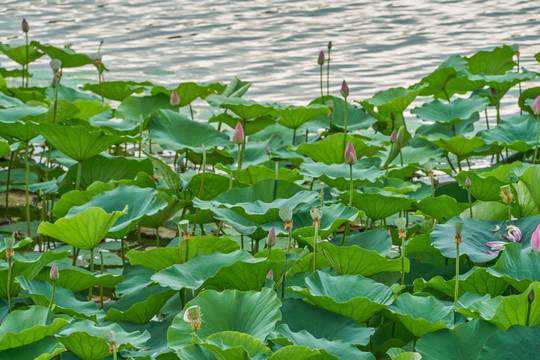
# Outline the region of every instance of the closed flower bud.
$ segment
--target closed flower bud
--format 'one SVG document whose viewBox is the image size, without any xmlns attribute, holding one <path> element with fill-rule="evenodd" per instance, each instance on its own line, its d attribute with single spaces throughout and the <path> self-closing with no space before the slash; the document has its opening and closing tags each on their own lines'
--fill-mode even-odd
<svg viewBox="0 0 540 360">
<path fill-rule="evenodd" d="M 397 139 L 397 131 L 394 129 L 391 134 L 390 138 L 390 142 L 393 143 L 395 143 Z"/>
<path fill-rule="evenodd" d="M 533 233 L 531 237 L 531 244 L 532 248 L 535 253 L 540 255 L 540 225 L 538 225 L 536 229 Z"/>
<path fill-rule="evenodd" d="M 470 188 L 471 186 L 471 181 L 469 177 L 467 177 L 465 181 L 465 187 Z"/>
<path fill-rule="evenodd" d="M 267 273 L 266 278 L 268 279 L 273 280 L 273 271 L 271 270 Z"/>
<path fill-rule="evenodd" d="M 24 33 L 28 33 L 29 31 L 29 25 L 26 19 L 24 18 L 23 17 L 22 24 L 22 30 Z"/>
<path fill-rule="evenodd" d="M 268 247 L 272 247 L 276 242 L 276 235 L 274 227 L 271 227 L 270 231 L 269 232 L 266 241 L 266 245 L 267 243 Z"/>
<path fill-rule="evenodd" d="M 540 116 L 540 95 L 538 95 L 532 106 L 533 112 L 535 115 Z"/>
<path fill-rule="evenodd" d="M 327 46 L 329 51 L 330 49 L 331 51 L 332 45 L 332 41 L 329 41 Z"/>
<path fill-rule="evenodd" d="M 56 264 L 53 264 L 50 271 L 50 279 L 54 282 L 56 282 L 57 281 L 59 277 L 59 273 L 58 268 Z"/>
<path fill-rule="evenodd" d="M 531 304 L 533 302 L 535 298 L 535 294 L 534 289 L 532 289 L 529 294 L 528 296 L 528 300 Z"/>
<path fill-rule="evenodd" d="M 267 146 L 266 145 L 265 150 L 266 154 L 269 156 L 271 155 L 271 151 L 269 147 Z"/>
<path fill-rule="evenodd" d="M 171 94 L 170 100 L 170 104 L 173 106 L 178 106 L 180 102 L 180 99 L 178 94 L 176 90 L 173 90 Z"/>
<path fill-rule="evenodd" d="M 322 66 L 324 64 L 325 60 L 325 56 L 323 51 L 321 50 L 318 57 L 317 63 Z"/>
<path fill-rule="evenodd" d="M 58 59 L 53 59 L 50 61 L 50 65 L 51 69 L 55 72 L 57 72 L 61 69 L 62 65 L 62 62 Z"/>
<path fill-rule="evenodd" d="M 238 122 L 235 129 L 232 140 L 234 143 L 239 145 L 243 143 L 244 139 L 244 130 L 240 122 Z"/>
<path fill-rule="evenodd" d="M 345 151 L 344 156 L 346 163 L 350 165 L 354 165 L 357 161 L 357 157 L 353 144 L 349 141 Z"/>
<path fill-rule="evenodd" d="M 341 88 L 341 95 L 345 98 L 347 98 L 349 94 L 349 88 L 346 81 L 344 80 L 343 80 Z"/>
</svg>

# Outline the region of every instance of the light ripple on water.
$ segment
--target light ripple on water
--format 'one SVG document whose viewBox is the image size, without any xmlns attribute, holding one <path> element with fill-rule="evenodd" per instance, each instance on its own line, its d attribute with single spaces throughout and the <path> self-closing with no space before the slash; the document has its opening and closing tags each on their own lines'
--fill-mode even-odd
<svg viewBox="0 0 540 360">
<path fill-rule="evenodd" d="M 319 50 L 326 50 L 327 41 L 332 41 L 331 92 L 338 94 L 342 79 L 346 79 L 351 89 L 351 99 L 365 99 L 380 90 L 400 86 L 407 87 L 432 71 L 452 54 L 468 55 L 504 44 L 520 44 L 522 65 L 532 71 L 540 68 L 532 56 L 539 51 L 538 40 L 540 32 L 539 7 L 530 1 L 467 0 L 457 1 L 406 0 L 337 2 L 329 0 L 227 1 L 132 0 L 128 1 L 38 0 L 26 1 L 6 0 L 0 11 L 0 41 L 20 45 L 25 41 L 19 25 L 24 16 L 29 22 L 31 39 L 57 46 L 72 43 L 75 51 L 89 53 L 96 52 L 99 40 L 104 39 L 103 49 L 104 61 L 111 71 L 105 75 L 108 80 L 124 79 L 147 80 L 172 86 L 185 81 L 228 81 L 237 74 L 241 79 L 255 82 L 247 96 L 259 101 L 304 104 L 319 94 L 319 69 L 316 61 Z M 31 65 L 31 71 L 48 70 L 48 60 L 42 59 Z M 171 70 L 175 75 L 160 76 L 143 74 L 144 70 Z M 3 66 L 10 67 L 11 62 L 0 56 Z"/>
</svg>

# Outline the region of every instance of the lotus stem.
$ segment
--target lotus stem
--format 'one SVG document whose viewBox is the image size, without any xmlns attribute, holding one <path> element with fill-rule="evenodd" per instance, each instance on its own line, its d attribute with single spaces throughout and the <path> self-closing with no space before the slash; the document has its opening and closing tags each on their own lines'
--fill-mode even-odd
<svg viewBox="0 0 540 360">
<path fill-rule="evenodd" d="M 344 118 L 344 135 L 343 148 L 343 152 L 345 151 L 347 143 L 347 131 L 348 113 L 348 108 L 347 97 L 344 97 L 344 105 L 345 109 Z"/>
<path fill-rule="evenodd" d="M 31 223 L 30 214 L 29 191 L 29 179 L 30 175 L 29 164 L 29 143 L 27 140 L 25 143 L 25 170 L 26 168 L 25 177 L 25 193 L 26 207 L 27 229 L 27 234 L 30 238 L 31 236 Z"/>
<path fill-rule="evenodd" d="M 155 228 L 156 232 L 156 246 L 158 249 L 160 241 L 159 226 Z"/>
<path fill-rule="evenodd" d="M 26 54 L 26 69 L 27 70 L 23 71 L 23 87 L 24 85 L 24 80 L 26 76 L 26 83 L 25 87 L 28 88 L 29 82 L 29 43 L 28 32 L 25 32 L 25 38 L 26 48 L 25 46 Z"/>
<path fill-rule="evenodd" d="M 352 165 L 350 165 L 350 190 L 349 203 L 349 207 L 352 207 L 353 199 L 353 188 L 354 184 L 353 179 L 353 172 Z"/>
<path fill-rule="evenodd" d="M 143 116 L 141 113 L 139 117 L 140 119 L 140 131 L 139 148 L 139 152 L 138 157 L 141 158 L 142 154 L 142 146 L 143 130 L 144 124 L 143 120 Z"/>
<path fill-rule="evenodd" d="M 75 190 L 80 190 L 80 185 L 82 173 L 82 163 L 80 160 L 77 165 L 77 172 L 76 179 Z"/>
<path fill-rule="evenodd" d="M 330 69 L 331 51 L 331 46 L 329 46 L 328 51 L 327 69 L 327 96 L 329 96 L 329 83 Z"/>
<path fill-rule="evenodd" d="M 431 188 L 432 196 L 434 199 L 435 195 L 435 182 L 433 174 L 431 174 L 430 176 Z"/>
<path fill-rule="evenodd" d="M 100 273 L 103 274 L 104 272 L 104 267 L 103 252 L 101 251 L 99 252 L 100 256 Z M 103 286 L 101 285 L 99 286 L 100 292 L 100 303 L 102 309 L 103 307 Z"/>
<path fill-rule="evenodd" d="M 238 155 L 239 153 L 238 162 L 238 170 L 241 170 L 242 166 L 244 152 L 244 148 L 245 140 L 244 141 L 242 144 L 238 144 Z"/>
<path fill-rule="evenodd" d="M 56 281 L 53 281 L 52 288 L 52 294 L 49 306 L 49 311 L 53 311 L 54 304 L 55 292 L 56 285 Z"/>
<path fill-rule="evenodd" d="M 201 198 L 203 193 L 205 177 L 206 169 L 206 151 L 204 145 L 205 144 L 201 144 L 202 150 L 202 165 L 201 163 L 202 173 L 201 183 L 200 185 L 198 197 Z M 199 208 L 197 208 L 194 220 L 193 228 L 192 232 L 194 236 L 195 234 L 197 223 L 199 212 Z"/>
<path fill-rule="evenodd" d="M 296 131 L 298 129 L 294 128 L 293 131 L 292 143 L 293 147 L 295 145 Z"/>
<path fill-rule="evenodd" d="M 8 312 L 11 312 L 11 288 L 12 268 L 12 263 L 11 256 L 7 256 L 8 260 L 8 271 L 6 288 L 7 292 L 8 308 Z M 6 256 L 7 254 L 7 249 L 6 251 Z"/>
<path fill-rule="evenodd" d="M 93 247 L 90 251 L 90 271 L 94 276 L 94 249 Z M 89 301 L 92 301 L 93 286 L 90 286 L 89 291 Z"/>
<path fill-rule="evenodd" d="M 471 195 L 470 188 L 467 189 L 468 197 L 468 201 L 470 213 L 470 217 L 472 220 L 473 216 L 472 203 L 471 199 Z"/>
<path fill-rule="evenodd" d="M 405 237 L 402 237 L 401 248 L 401 285 L 404 285 L 405 267 Z"/>
<path fill-rule="evenodd" d="M 537 126 L 536 128 L 537 132 L 535 149 L 533 157 L 533 164 L 536 164 L 537 158 L 538 148 L 540 133 L 540 115 L 537 115 Z"/>
<path fill-rule="evenodd" d="M 321 63 L 320 68 L 320 83 L 321 99 L 321 103 L 324 104 L 325 102 L 324 103 L 323 86 L 323 66 Z"/>
<path fill-rule="evenodd" d="M 54 100 L 53 119 L 53 124 L 56 123 L 57 114 L 58 104 L 58 90 L 60 83 L 60 77 L 56 77 L 56 82 L 54 88 L 54 96 L 55 100 Z"/>
<path fill-rule="evenodd" d="M 455 284 L 454 303 L 454 310 L 456 307 L 458 299 L 459 285 L 459 246 L 460 242 L 456 242 L 456 279 Z"/>
<path fill-rule="evenodd" d="M 122 266 L 125 267 L 125 239 L 123 236 L 121 239 L 121 252 Z"/>
<path fill-rule="evenodd" d="M 489 131 L 490 128 L 489 122 L 488 118 L 488 115 L 487 108 L 483 111 L 485 112 L 485 116 L 486 126 Z"/>
<path fill-rule="evenodd" d="M 314 246 L 313 265 L 313 272 L 315 272 L 317 267 L 317 248 L 318 236 L 319 224 L 320 220 L 318 221 L 315 220 L 313 224 L 314 226 Z"/>
<path fill-rule="evenodd" d="M 189 107 L 191 115 L 191 119 L 194 120 L 194 115 L 191 103 L 190 102 Z"/>
<path fill-rule="evenodd" d="M 289 253 L 291 245 L 292 239 L 292 232 L 290 228 L 288 231 L 288 243 L 286 253 Z"/>
<path fill-rule="evenodd" d="M 10 160 L 9 162 L 7 174 L 6 191 L 5 203 L 6 209 L 6 218 L 10 219 L 9 218 L 9 189 L 10 185 L 11 171 L 13 162 L 15 155 L 15 151 L 13 151 L 10 156 Z"/>
<path fill-rule="evenodd" d="M 500 104 L 499 97 L 497 94 L 496 103 L 496 121 L 497 125 L 499 124 L 500 120 Z"/>
</svg>

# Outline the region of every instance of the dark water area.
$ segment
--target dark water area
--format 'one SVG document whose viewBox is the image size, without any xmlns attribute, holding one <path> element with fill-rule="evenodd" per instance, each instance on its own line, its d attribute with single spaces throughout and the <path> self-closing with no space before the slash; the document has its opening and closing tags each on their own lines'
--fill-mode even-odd
<svg viewBox="0 0 540 360">
<path fill-rule="evenodd" d="M 326 50 L 327 42 L 332 40 L 331 92 L 337 95 L 343 78 L 349 83 L 351 101 L 369 98 L 377 91 L 399 86 L 407 87 L 431 72 L 448 57 L 455 54 L 469 56 L 480 50 L 488 50 L 504 44 L 518 44 L 521 52 L 521 65 L 532 71 L 540 71 L 540 65 L 532 58 L 540 49 L 540 7 L 538 2 L 514 0 L 504 1 L 467 0 L 457 1 L 400 0 L 378 1 L 332 1 L 328 0 L 268 1 L 184 1 L 40 0 L 26 1 L 4 0 L 0 6 L 0 41 L 16 45 L 25 43 L 20 27 L 23 16 L 29 21 L 31 39 L 58 46 L 70 43 L 77 52 L 94 53 L 103 38 L 103 61 L 110 70 L 106 75 L 106 80 L 147 80 L 170 86 L 187 81 L 205 82 L 212 81 L 228 82 L 235 75 L 254 84 L 245 97 L 264 102 L 278 102 L 286 104 L 305 104 L 319 95 L 319 72 L 317 57 L 320 50 Z M 49 76 L 48 61 L 45 56 L 29 68 L 36 73 L 36 78 Z M 95 70 L 90 65 L 81 73 L 92 80 L 95 76 Z M 0 62 L 3 67 L 16 68 L 15 64 L 2 56 Z"/>
</svg>

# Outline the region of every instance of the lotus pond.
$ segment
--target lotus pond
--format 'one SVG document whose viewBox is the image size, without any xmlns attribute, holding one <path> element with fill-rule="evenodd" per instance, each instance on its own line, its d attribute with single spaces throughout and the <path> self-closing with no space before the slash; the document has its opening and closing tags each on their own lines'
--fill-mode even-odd
<svg viewBox="0 0 540 360">
<path fill-rule="evenodd" d="M 452 56 L 431 73 L 407 88 L 392 88 L 358 100 L 343 81 L 341 89 L 329 89 L 331 42 L 313 63 L 320 76 L 320 92 L 305 106 L 249 101 L 249 82 L 234 78 L 228 84 L 183 82 L 173 89 L 145 81 L 104 81 L 108 70 L 99 52 L 89 55 L 32 41 L 23 21 L 26 45 L 0 44 L 0 50 L 15 63 L 0 68 L 0 134 L 2 223 L 0 227 L 0 359 L 189 359 L 393 359 L 540 359 L 540 171 L 538 147 L 540 112 L 540 87 L 533 86 L 538 73 L 519 67 L 520 53 L 516 47 L 504 46 L 466 56 Z M 32 62 L 44 56 L 51 59 L 51 82 L 42 85 L 31 77 Z M 69 69 L 94 65 L 97 79 L 75 86 L 68 86 Z M 501 116 L 504 97 L 513 92 L 519 100 L 503 110 L 513 116 Z M 415 127 L 409 121 L 413 115 L 421 125 Z"/>
</svg>

